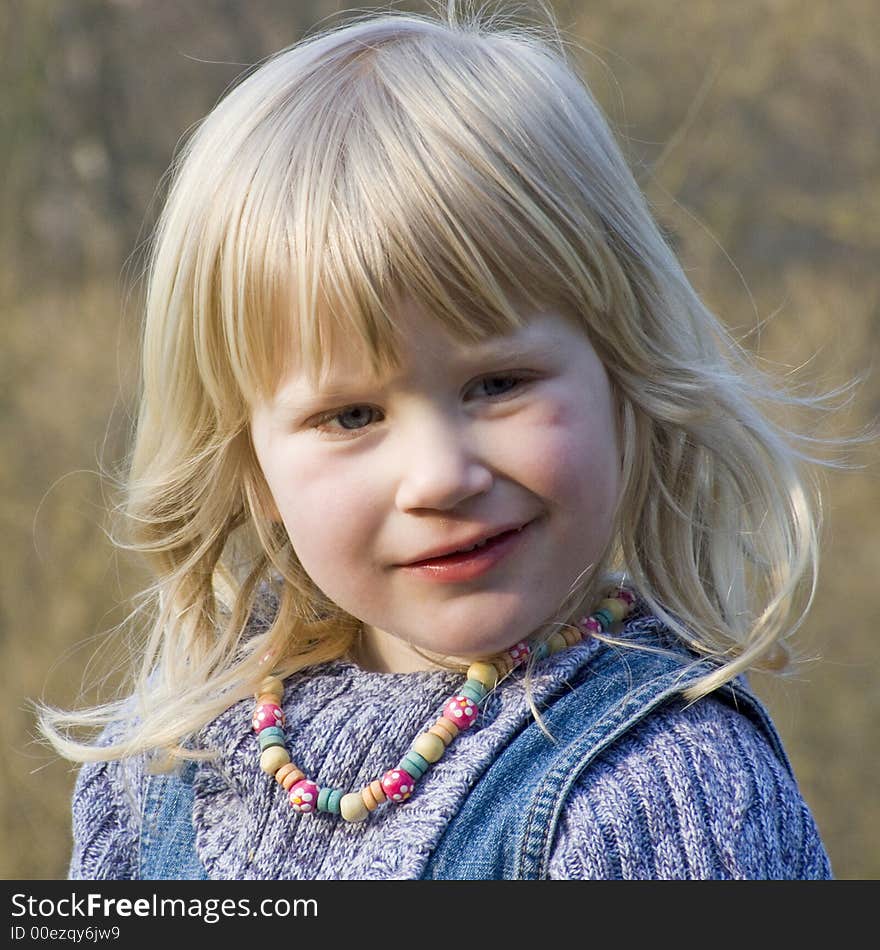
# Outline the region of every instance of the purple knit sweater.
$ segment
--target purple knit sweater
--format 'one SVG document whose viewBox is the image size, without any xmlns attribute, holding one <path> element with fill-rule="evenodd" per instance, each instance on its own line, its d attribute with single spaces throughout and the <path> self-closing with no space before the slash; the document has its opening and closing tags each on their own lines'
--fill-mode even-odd
<svg viewBox="0 0 880 950">
<path fill-rule="evenodd" d="M 556 879 L 699 879 L 709 876 L 710 856 L 720 859 L 728 877 L 746 879 L 829 878 L 832 871 L 812 816 L 795 783 L 750 719 L 709 696 L 692 705 L 667 704 L 649 716 L 591 764 L 571 792 L 556 838 L 549 874 Z M 204 729 L 199 742 L 222 753 L 197 769 L 193 815 L 199 857 L 212 879 L 409 879 L 419 877 L 452 815 L 497 752 L 530 718 L 523 676 L 514 674 L 492 694 L 476 727 L 462 734 L 420 781 L 415 795 L 407 803 L 383 807 L 363 823 L 351 824 L 329 814 L 299 815 L 291 809 L 280 786 L 259 770 L 257 744 L 251 729 L 252 701 L 237 703 Z M 445 672 L 386 674 L 367 672 L 339 660 L 288 680 L 283 701 L 290 752 L 302 769 L 321 784 L 356 789 L 394 765 L 416 735 L 430 725 L 461 677 Z M 143 764 L 137 761 L 89 764 L 80 770 L 73 801 L 74 847 L 69 871 L 72 879 L 125 879 L 139 877 L 139 827 L 143 796 Z M 543 661 L 531 683 L 537 705 L 606 646 L 584 644 Z"/>
</svg>

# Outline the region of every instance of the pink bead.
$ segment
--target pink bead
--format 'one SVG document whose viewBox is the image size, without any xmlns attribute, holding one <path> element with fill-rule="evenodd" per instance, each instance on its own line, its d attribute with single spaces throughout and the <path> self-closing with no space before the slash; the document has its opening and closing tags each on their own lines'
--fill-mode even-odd
<svg viewBox="0 0 880 950">
<path fill-rule="evenodd" d="M 613 596 L 618 599 L 623 600 L 629 605 L 633 604 L 635 600 L 634 594 L 628 590 L 622 588 L 615 591 Z"/>
<path fill-rule="evenodd" d="M 391 770 L 384 775 L 381 781 L 381 786 L 388 799 L 397 802 L 405 800 L 414 792 L 415 780 L 406 770 L 397 768 Z"/>
<path fill-rule="evenodd" d="M 291 805 L 295 811 L 302 813 L 309 813 L 316 810 L 319 791 L 318 787 L 315 782 L 308 779 L 302 779 L 290 787 L 289 792 L 289 798 Z"/>
<path fill-rule="evenodd" d="M 530 651 L 528 644 L 523 641 L 521 641 L 509 649 L 508 654 L 516 666 L 523 662 L 528 658 Z"/>
<path fill-rule="evenodd" d="M 277 704 L 271 703 L 262 703 L 256 707 L 253 718 L 253 728 L 256 733 L 260 733 L 265 728 L 271 726 L 282 726 L 284 722 L 284 715 L 282 709 Z"/>
<path fill-rule="evenodd" d="M 588 634 L 602 634 L 602 627 L 599 621 L 591 616 L 582 619 L 580 623 L 581 629 L 585 631 Z"/>
<path fill-rule="evenodd" d="M 478 709 L 477 704 L 468 697 L 459 695 L 451 698 L 445 705 L 442 715 L 455 723 L 460 730 L 468 729 L 476 721 Z"/>
</svg>

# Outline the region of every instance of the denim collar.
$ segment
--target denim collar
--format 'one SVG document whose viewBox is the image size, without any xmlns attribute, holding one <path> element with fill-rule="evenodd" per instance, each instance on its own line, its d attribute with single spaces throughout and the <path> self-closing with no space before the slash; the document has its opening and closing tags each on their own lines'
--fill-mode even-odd
<svg viewBox="0 0 880 950">
<path fill-rule="evenodd" d="M 474 785 L 509 742 L 533 720 L 526 692 L 526 674 L 519 670 L 499 685 L 485 705 L 477 726 L 460 735 L 441 760 L 419 781 L 415 795 L 405 803 L 386 805 L 362 823 L 351 824 L 329 814 L 299 815 L 290 807 L 281 787 L 259 769 L 257 744 L 251 729 L 252 701 L 235 704 L 202 731 L 200 745 L 219 750 L 218 759 L 200 763 L 195 772 L 193 818 L 198 856 L 212 879 L 411 879 L 420 877 L 431 853 Z M 283 701 L 287 722 L 288 747 L 295 762 L 319 784 L 356 790 L 397 764 L 417 734 L 434 722 L 443 703 L 461 679 L 459 674 L 432 671 L 404 674 L 370 674 L 345 661 L 335 661 L 289 679 Z M 530 694 L 539 709 L 603 649 L 596 641 L 584 643 L 540 662 L 530 678 Z M 627 629 L 639 627 L 637 618 Z"/>
</svg>

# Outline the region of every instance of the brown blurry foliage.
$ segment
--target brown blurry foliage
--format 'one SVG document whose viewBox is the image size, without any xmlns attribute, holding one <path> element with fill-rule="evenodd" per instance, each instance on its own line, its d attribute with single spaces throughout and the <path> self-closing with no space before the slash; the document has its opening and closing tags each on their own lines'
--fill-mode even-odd
<svg viewBox="0 0 880 950">
<path fill-rule="evenodd" d="M 156 218 L 158 185 L 182 134 L 205 113 L 242 69 L 297 38 L 345 4 L 280 0 L 204 0 L 183 4 L 167 0 L 8 0 L 0 8 L 0 301 L 4 333 L 0 379 L 2 571 L 2 780 L 0 784 L 0 876 L 32 879 L 65 877 L 70 845 L 69 801 L 75 770 L 37 743 L 27 697 L 42 697 L 62 707 L 106 695 L 126 657 L 126 644 L 111 635 L 139 581 L 139 566 L 115 555 L 106 536 L 114 475 L 122 472 L 131 426 L 141 299 L 141 246 Z M 810 384 L 828 389 L 860 373 L 867 379 L 839 424 L 853 432 L 880 411 L 877 359 L 880 319 L 880 133 L 875 95 L 880 86 L 880 23 L 873 0 L 773 0 L 652 2 L 644 0 L 553 3 L 562 27 L 582 48 L 579 59 L 696 288 L 767 366 L 786 374 L 799 367 Z M 880 648 L 877 637 L 880 512 L 876 455 L 868 448 L 855 471 L 824 474 L 827 525 L 819 593 L 799 641 L 810 660 L 793 679 L 755 681 L 773 711 L 840 878 L 876 878 L 880 869 Z M 104 694 L 92 681 L 105 677 Z"/>
</svg>

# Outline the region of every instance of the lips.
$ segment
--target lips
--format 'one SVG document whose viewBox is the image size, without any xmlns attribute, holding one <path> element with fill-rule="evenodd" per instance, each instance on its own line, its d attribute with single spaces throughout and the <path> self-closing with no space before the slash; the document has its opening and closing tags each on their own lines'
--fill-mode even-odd
<svg viewBox="0 0 880 950">
<path fill-rule="evenodd" d="M 399 566 L 416 566 L 422 564 L 431 564 L 452 557 L 457 557 L 469 553 L 482 550 L 489 547 L 510 535 L 520 533 L 526 525 L 521 523 L 510 527 L 496 529 L 489 533 L 484 532 L 470 540 L 465 541 L 459 545 L 444 547 L 428 553 L 412 561 L 405 563 Z"/>
<path fill-rule="evenodd" d="M 507 529 L 487 536 L 464 546 L 474 549 L 467 551 L 457 549 L 453 552 L 434 556 L 399 566 L 400 570 L 420 583 L 455 584 L 481 583 L 491 577 L 496 568 L 508 562 L 522 547 L 533 530 L 530 522 L 525 525 Z"/>
<path fill-rule="evenodd" d="M 473 545 L 453 551 L 448 554 L 426 559 L 417 563 L 432 563 L 446 560 L 485 549 L 491 547 L 505 538 L 510 535 L 516 533 L 516 528 L 499 533 Z"/>
</svg>

